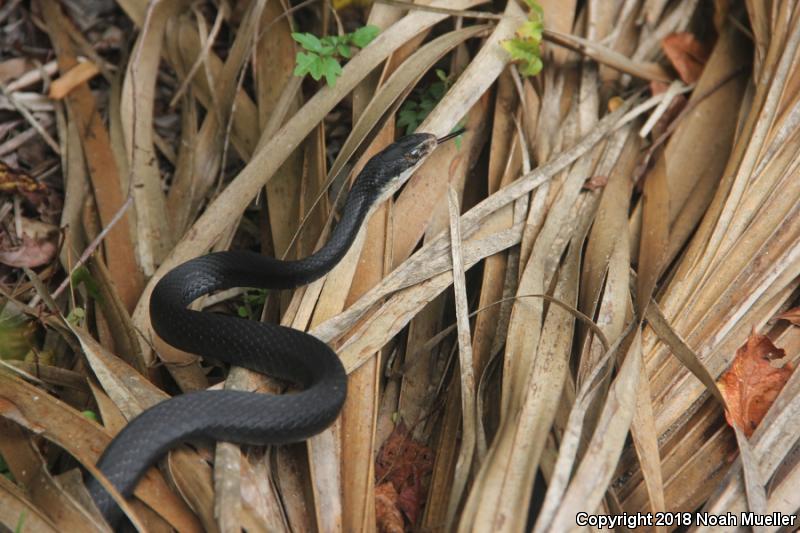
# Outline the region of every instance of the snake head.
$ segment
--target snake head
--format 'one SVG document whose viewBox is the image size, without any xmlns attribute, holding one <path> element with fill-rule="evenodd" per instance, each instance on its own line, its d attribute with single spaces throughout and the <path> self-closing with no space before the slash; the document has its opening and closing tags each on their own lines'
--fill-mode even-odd
<svg viewBox="0 0 800 533">
<path fill-rule="evenodd" d="M 416 133 L 402 137 L 387 147 L 381 154 L 381 158 L 384 163 L 398 167 L 394 169 L 398 174 L 414 166 L 429 155 L 433 151 L 437 145 L 437 140 L 435 135 L 426 133 Z"/>
<path fill-rule="evenodd" d="M 363 180 L 363 185 L 379 192 L 375 202 L 379 203 L 399 188 L 402 184 L 402 178 L 405 172 L 416 167 L 423 160 L 440 144 L 464 132 L 460 130 L 455 133 L 438 139 L 435 135 L 428 133 L 416 133 L 402 137 L 388 146 L 368 162 L 361 174 L 368 178 Z"/>
</svg>

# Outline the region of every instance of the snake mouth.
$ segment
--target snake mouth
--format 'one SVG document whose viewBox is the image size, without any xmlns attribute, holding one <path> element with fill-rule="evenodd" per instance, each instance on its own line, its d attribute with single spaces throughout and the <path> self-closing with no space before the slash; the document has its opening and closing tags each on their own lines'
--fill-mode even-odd
<svg viewBox="0 0 800 533">
<path fill-rule="evenodd" d="M 447 141 L 455 138 L 459 136 L 464 133 L 467 129 L 463 127 L 454 131 L 449 134 L 437 139 L 436 140 L 437 144 L 441 144 Z"/>
</svg>

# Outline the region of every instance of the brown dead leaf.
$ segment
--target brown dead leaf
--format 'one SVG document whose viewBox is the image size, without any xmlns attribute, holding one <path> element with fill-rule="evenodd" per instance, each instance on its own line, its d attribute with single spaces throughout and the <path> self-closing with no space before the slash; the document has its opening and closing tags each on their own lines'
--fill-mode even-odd
<svg viewBox="0 0 800 533">
<path fill-rule="evenodd" d="M 680 32 L 668 35 L 661 41 L 662 49 L 681 78 L 687 84 L 696 82 L 699 78 L 701 73 L 710 54 L 711 47 L 708 44 L 700 42 L 691 32 Z"/>
<path fill-rule="evenodd" d="M 800 307 L 796 307 L 791 309 L 790 309 L 783 313 L 776 318 L 786 320 L 796 326 L 800 326 Z"/>
<path fill-rule="evenodd" d="M 731 426 L 737 425 L 743 430 L 746 436 L 750 437 L 790 377 L 793 370 L 790 362 L 781 367 L 773 366 L 772 362 L 785 357 L 785 351 L 775 346 L 768 337 L 758 334 L 753 331 L 744 345 L 739 348 L 730 369 L 724 373 L 718 382 L 719 388 L 726 401 L 726 419 Z"/>
<path fill-rule="evenodd" d="M 41 426 L 31 421 L 24 415 L 13 401 L 0 396 L 0 417 L 13 421 L 22 426 L 27 428 L 36 434 L 41 434 L 45 429 Z"/>
<path fill-rule="evenodd" d="M 433 463 L 433 454 L 430 448 L 413 439 L 404 423 L 400 422 L 384 443 L 376 459 L 376 477 L 379 482 L 388 482 L 393 485 L 398 495 L 395 506 L 405 515 L 410 524 L 415 524 L 427 495 L 427 484 L 424 478 L 432 471 Z"/>
<path fill-rule="evenodd" d="M 593 191 L 604 188 L 608 182 L 608 176 L 604 175 L 594 175 L 588 178 L 582 187 L 585 190 Z"/>
<path fill-rule="evenodd" d="M 384 482 L 377 486 L 375 492 L 376 518 L 377 526 L 379 533 L 403 533 L 405 530 L 403 517 L 398 507 L 398 503 L 399 495 L 391 482 Z"/>
</svg>

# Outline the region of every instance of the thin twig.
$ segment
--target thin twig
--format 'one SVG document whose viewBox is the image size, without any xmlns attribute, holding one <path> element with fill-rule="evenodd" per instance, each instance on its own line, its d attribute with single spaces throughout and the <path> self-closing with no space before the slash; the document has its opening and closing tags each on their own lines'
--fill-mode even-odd
<svg viewBox="0 0 800 533">
<path fill-rule="evenodd" d="M 75 271 L 83 265 L 91 256 L 106 236 L 122 217 L 133 202 L 133 197 L 129 194 L 125 201 L 120 208 L 114 215 L 107 226 L 103 228 L 97 236 L 84 251 L 81 255 L 79 259 L 59 286 L 52 294 L 52 298 L 55 299 L 64 291 L 69 284 Z"/>
</svg>

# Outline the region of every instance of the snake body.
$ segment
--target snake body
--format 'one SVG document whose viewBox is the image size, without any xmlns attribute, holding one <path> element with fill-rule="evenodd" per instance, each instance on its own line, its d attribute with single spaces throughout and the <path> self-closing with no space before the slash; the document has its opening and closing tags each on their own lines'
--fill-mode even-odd
<svg viewBox="0 0 800 533">
<path fill-rule="evenodd" d="M 282 395 L 272 395 L 230 390 L 197 391 L 173 397 L 146 410 L 136 417 L 115 437 L 102 454 L 97 466 L 123 497 L 129 498 L 145 471 L 170 449 L 182 442 L 200 438 L 254 445 L 281 444 L 300 441 L 322 431 L 337 418 L 346 396 L 347 376 L 339 358 L 326 344 L 312 336 L 298 330 L 226 315 L 190 310 L 188 305 L 203 295 L 235 287 L 290 289 L 310 283 L 324 275 L 340 262 L 354 241 L 371 209 L 398 187 L 401 175 L 418 164 L 441 142 L 455 135 L 438 139 L 430 134 L 414 134 L 400 139 L 370 159 L 356 178 L 342 210 L 342 215 L 325 245 L 312 255 L 296 261 L 283 261 L 246 251 L 231 251 L 208 254 L 188 261 L 168 272 L 156 285 L 149 301 L 152 328 L 164 341 L 182 350 L 250 369 L 299 385 L 301 392 Z M 121 510 L 98 481 L 89 476 L 86 486 L 102 514 L 113 524 L 121 518 Z"/>
</svg>

